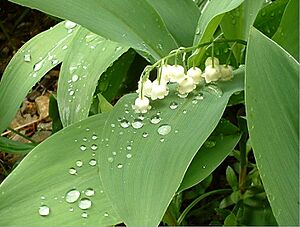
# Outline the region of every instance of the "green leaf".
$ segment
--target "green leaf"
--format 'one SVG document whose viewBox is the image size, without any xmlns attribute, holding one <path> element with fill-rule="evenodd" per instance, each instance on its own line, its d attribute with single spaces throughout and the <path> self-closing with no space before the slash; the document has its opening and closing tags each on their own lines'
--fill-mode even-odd
<svg viewBox="0 0 300 227">
<path fill-rule="evenodd" d="M 150 54 L 153 59 L 157 60 L 169 53 L 169 51 L 178 47 L 177 43 L 166 27 L 157 11 L 147 1 L 133 0 L 113 0 L 107 1 L 91 0 L 87 1 L 77 0 L 64 0 L 63 6 L 61 0 L 12 0 L 12 2 L 38 9 L 49 14 L 62 18 L 66 18 L 80 24 L 91 31 L 103 37 L 132 47 L 140 51 L 146 56 Z"/>
<path fill-rule="evenodd" d="M 60 131 L 35 148 L 22 162 L 10 176 L 1 184 L 0 203 L 1 225 L 55 225 L 111 225 L 123 221 L 130 225 L 158 225 L 179 185 L 189 164 L 196 152 L 216 126 L 225 108 L 230 95 L 234 92 L 243 89 L 243 68 L 235 72 L 235 80 L 228 82 L 220 83 L 220 89 L 223 89 L 223 95 L 212 89 L 204 89 L 203 100 L 194 99 L 193 95 L 183 100 L 177 96 L 173 87 L 167 98 L 152 103 L 152 110 L 144 116 L 143 127 L 137 130 L 138 124 L 133 124 L 134 127 L 122 128 L 128 125 L 117 120 L 123 116 L 132 123 L 139 114 L 124 112 L 134 101 L 136 94 L 128 94 L 120 100 L 111 112 L 94 116 L 72 125 Z M 81 216 L 82 211 L 77 208 L 77 204 L 71 205 L 61 200 L 68 190 L 75 188 L 81 191 L 89 187 L 95 189 L 96 193 L 92 198 L 93 206 L 88 210 L 89 218 L 84 220 Z M 51 208 L 51 214 L 47 217 L 39 217 L 38 208 L 42 202 Z M 159 135 L 157 131 L 161 124 L 168 124 L 172 127 L 168 135 Z M 148 119 L 158 111 L 162 112 L 160 124 L 152 124 Z M 176 110 L 171 110 L 169 106 L 171 101 L 176 101 L 179 105 Z M 69 167 L 75 167 L 78 175 L 69 175 Z M 98 166 L 90 166 L 91 159 L 98 160 Z M 83 161 L 83 167 L 76 167 L 76 160 Z M 70 206 L 77 209 L 75 213 L 69 211 Z M 41 199 L 41 195 L 46 196 L 46 200 Z M 118 214 L 114 213 L 115 208 Z M 193 127 L 189 127 L 192 122 Z M 106 195 L 109 199 L 112 203 L 108 201 Z M 109 215 L 105 216 L 106 211 Z"/>
<path fill-rule="evenodd" d="M 101 113 L 106 112 L 110 112 L 113 108 L 113 107 L 101 94 L 97 94 L 97 95 L 99 102 L 98 107 L 99 111 L 97 112 Z"/>
<path fill-rule="evenodd" d="M 247 50 L 246 65 L 246 110 L 251 141 L 260 175 L 273 211 L 275 217 L 279 225 L 299 225 L 299 190 L 299 174 L 298 170 L 299 164 L 299 105 L 298 101 L 299 95 L 299 65 L 295 59 L 283 49 L 271 40 L 255 29 L 252 29 Z"/>
<path fill-rule="evenodd" d="M 280 45 L 290 53 L 294 58 L 299 60 L 299 1 L 297 0 L 290 0 L 287 5 L 285 10 L 280 24 L 276 32 L 272 38 L 272 39 Z"/>
<path fill-rule="evenodd" d="M 9 139 L 4 137 L 0 137 L 0 151 L 10 153 L 27 153 L 32 150 L 35 146 L 33 144 L 27 143 L 22 143 L 15 141 Z"/>
<path fill-rule="evenodd" d="M 214 34 L 222 19 L 226 12 L 228 12 L 236 8 L 241 4 L 242 4 L 244 0 L 225 0 L 221 1 L 217 0 L 213 0 L 208 3 L 208 4 L 199 18 L 197 28 L 195 34 L 194 41 L 194 45 L 207 42 L 212 41 L 213 37 Z M 200 48 L 199 50 L 194 53 L 193 60 L 196 64 L 197 65 L 201 60 L 205 52 L 205 48 Z"/>
<path fill-rule="evenodd" d="M 200 15 L 200 11 L 193 1 L 187 0 L 173 1 L 175 0 L 163 0 L 165 1 L 157 0 L 147 0 L 158 12 L 165 24 L 167 28 L 176 40 L 179 45 L 187 47 L 193 45 L 193 39 L 197 24 L 197 21 Z"/>
<path fill-rule="evenodd" d="M 66 52 L 65 48 L 72 40 L 77 30 L 78 26 L 70 30 L 66 29 L 63 22 L 62 22 L 52 28 L 39 34 L 23 45 L 14 56 L 4 71 L 0 85 L 0 131 L 1 132 L 7 127 L 17 111 L 21 103 L 30 89 L 51 69 L 62 61 Z"/>
<path fill-rule="evenodd" d="M 227 166 L 226 173 L 226 177 L 227 181 L 231 187 L 235 190 L 239 189 L 238 188 L 238 182 L 237 177 L 233 169 L 229 166 Z"/>
<path fill-rule="evenodd" d="M 212 131 L 216 126 L 232 93 L 243 88 L 240 82 L 242 70 L 239 70 L 234 81 L 220 84 L 224 93 L 222 97 L 218 97 L 215 89 L 212 95 L 205 88 L 204 99 L 192 101 L 193 97 L 182 99 L 175 95 L 174 88 L 166 99 L 153 102 L 151 111 L 144 115 L 144 125 L 140 130 L 128 126 L 126 120 L 134 125 L 134 121 L 138 116 L 130 111 L 125 111 L 134 101 L 136 94 L 128 95 L 121 99 L 110 114 L 102 134 L 104 141 L 101 145 L 101 156 L 99 160 L 100 173 L 104 186 L 123 221 L 130 226 L 153 226 L 159 224 L 173 196 L 177 190 L 187 168 L 193 157 Z M 150 118 L 159 112 L 161 120 L 160 124 L 153 124 L 149 122 Z M 158 128 L 163 125 L 172 130 L 166 135 L 159 135 Z M 169 107 L 171 102 L 176 102 L 178 106 L 174 111 Z M 116 151 L 117 155 L 113 156 Z"/>
<path fill-rule="evenodd" d="M 82 226 L 86 225 L 93 226 L 106 226 L 120 223 L 120 218 L 115 212 L 107 197 L 107 194 L 98 175 L 98 167 L 93 164 L 90 160 L 96 160 L 100 150 L 95 149 L 92 145 L 97 142 L 100 138 L 95 139 L 93 131 L 86 131 L 86 127 L 93 128 L 101 128 L 105 123 L 106 114 L 100 114 L 104 117 L 92 117 L 79 124 L 64 129 L 58 132 L 35 148 L 4 181 L 1 185 L 0 190 L 0 214 L 1 218 L 0 223 L 1 226 Z M 66 193 L 72 189 L 77 189 L 81 194 L 80 198 L 89 198 L 92 202 L 91 208 L 86 210 L 81 210 L 78 206 L 79 202 L 67 203 L 65 199 Z M 50 209 L 50 215 L 43 217 L 39 215 L 39 207 L 46 204 Z M 96 194 L 91 197 L 86 196 L 82 191 L 88 188 L 93 188 Z M 68 172 L 72 167 L 76 169 L 77 173 L 72 175 Z M 86 219 L 81 216 L 84 211 L 89 215 Z M 87 150 L 80 149 L 80 145 L 85 145 Z M 75 162 L 83 161 L 81 168 L 79 163 Z"/>
<path fill-rule="evenodd" d="M 83 28 L 81 28 L 76 35 L 63 62 L 58 83 L 58 91 L 57 96 L 59 111 L 63 125 L 67 126 L 78 121 L 85 119 L 88 115 L 94 92 L 101 74 L 118 58 L 130 48 L 105 39 Z"/>
<path fill-rule="evenodd" d="M 60 119 L 58 106 L 56 97 L 57 96 L 52 94 L 50 97 L 49 104 L 49 116 L 51 117 L 52 121 L 52 135 L 63 128 L 62 123 Z"/>
<path fill-rule="evenodd" d="M 226 218 L 224 222 L 224 226 L 236 226 L 237 224 L 237 219 L 234 213 L 230 213 Z"/>
<path fill-rule="evenodd" d="M 240 134 L 237 128 L 229 122 L 222 119 L 216 129 L 213 133 L 197 153 L 189 167 L 179 188 L 178 192 L 185 190 L 195 185 L 200 182 L 207 177 L 210 173 L 214 171 L 233 149 L 236 145 L 240 138 Z"/>
<path fill-rule="evenodd" d="M 264 0 L 252 1 L 254 0 L 244 0 L 244 2 L 237 8 L 225 14 L 222 20 L 221 25 L 222 30 L 226 39 L 235 39 L 248 40 L 249 32 L 250 28 L 253 24 L 258 13 L 260 9 L 263 4 Z M 237 44 L 232 48 L 238 63 L 242 62 L 242 53 L 245 46 L 240 44 Z"/>
</svg>

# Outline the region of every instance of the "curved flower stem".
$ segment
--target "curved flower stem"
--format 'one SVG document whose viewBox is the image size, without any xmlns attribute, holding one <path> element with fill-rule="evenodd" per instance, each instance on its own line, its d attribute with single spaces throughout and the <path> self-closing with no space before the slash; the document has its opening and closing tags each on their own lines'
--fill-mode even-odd
<svg viewBox="0 0 300 227">
<path fill-rule="evenodd" d="M 232 189 L 219 189 L 217 190 L 211 191 L 200 196 L 196 199 L 182 212 L 177 221 L 177 224 L 180 225 L 189 211 L 199 202 L 207 197 L 211 195 L 213 195 L 221 193 L 227 193 L 232 192 Z"/>
</svg>

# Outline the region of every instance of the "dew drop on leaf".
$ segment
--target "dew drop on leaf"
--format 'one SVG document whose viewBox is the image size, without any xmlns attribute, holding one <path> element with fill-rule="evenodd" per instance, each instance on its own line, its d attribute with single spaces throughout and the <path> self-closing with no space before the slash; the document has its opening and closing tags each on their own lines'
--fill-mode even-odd
<svg viewBox="0 0 300 227">
<path fill-rule="evenodd" d="M 132 124 L 132 127 L 136 129 L 138 129 L 142 128 L 144 124 L 141 119 L 137 118 L 135 119 L 134 120 Z"/>
<path fill-rule="evenodd" d="M 169 106 L 170 108 L 170 109 L 174 110 L 178 107 L 178 103 L 174 102 L 171 102 Z"/>
<path fill-rule="evenodd" d="M 96 144 L 92 144 L 91 147 L 91 148 L 93 151 L 97 150 L 98 146 Z"/>
<path fill-rule="evenodd" d="M 129 145 L 125 148 L 129 151 L 133 150 L 132 149 L 132 146 L 130 145 Z"/>
<path fill-rule="evenodd" d="M 28 54 L 25 54 L 24 57 L 24 61 L 26 62 L 30 62 L 31 60 L 31 56 L 28 52 Z"/>
<path fill-rule="evenodd" d="M 114 161 L 113 157 L 108 157 L 107 161 L 108 159 L 108 162 L 112 163 Z"/>
<path fill-rule="evenodd" d="M 132 157 L 132 154 L 129 153 L 125 156 L 129 159 Z"/>
<path fill-rule="evenodd" d="M 157 124 L 160 123 L 161 119 L 158 115 L 154 115 L 150 118 L 150 122 L 153 124 Z"/>
<path fill-rule="evenodd" d="M 94 189 L 90 188 L 87 188 L 84 193 L 85 195 L 90 197 L 95 195 L 95 193 Z"/>
<path fill-rule="evenodd" d="M 149 137 L 148 136 L 148 133 L 147 132 L 143 132 L 142 136 L 145 138 Z"/>
<path fill-rule="evenodd" d="M 104 214 L 105 217 L 108 217 L 109 215 L 106 211 Z"/>
<path fill-rule="evenodd" d="M 170 133 L 171 131 L 171 126 L 167 124 L 162 124 L 164 125 L 159 126 L 158 131 L 157 129 L 158 134 L 162 135 L 166 135 Z"/>
<path fill-rule="evenodd" d="M 72 81 L 75 82 L 79 79 L 79 76 L 75 74 L 72 76 Z"/>
<path fill-rule="evenodd" d="M 76 163 L 77 168 L 78 167 L 82 167 L 83 163 L 81 160 L 77 160 Z"/>
<path fill-rule="evenodd" d="M 117 163 L 117 168 L 119 169 L 123 168 L 123 164 L 119 163 L 118 165 Z"/>
<path fill-rule="evenodd" d="M 47 205 L 43 205 L 39 207 L 39 214 L 42 216 L 48 216 L 50 213 L 50 209 Z"/>
<path fill-rule="evenodd" d="M 213 94 L 219 96 L 217 97 L 222 97 L 223 93 L 223 91 L 216 85 L 210 84 L 212 85 L 209 85 L 204 89 L 209 90 L 207 91 Z"/>
<path fill-rule="evenodd" d="M 81 217 L 83 218 L 87 218 L 88 216 L 89 215 L 85 212 L 82 212 Z"/>
<path fill-rule="evenodd" d="M 35 72 L 40 70 L 41 69 L 43 65 L 43 61 L 41 61 L 37 63 L 33 66 L 33 69 Z"/>
<path fill-rule="evenodd" d="M 77 24 L 71 21 L 67 20 L 66 20 L 64 25 L 66 29 L 71 29 L 75 27 L 76 27 Z"/>
<path fill-rule="evenodd" d="M 92 203 L 90 199 L 86 198 L 82 198 L 79 202 L 78 207 L 83 210 L 89 209 L 92 205 Z"/>
<path fill-rule="evenodd" d="M 74 168 L 72 166 L 69 170 L 69 174 L 73 175 L 77 175 L 77 170 Z"/>
<path fill-rule="evenodd" d="M 93 136 L 92 134 L 92 140 L 94 140 L 98 139 L 98 136 L 94 134 Z"/>
<path fill-rule="evenodd" d="M 89 162 L 90 167 L 91 166 L 95 166 L 97 163 L 98 162 L 94 159 L 91 159 Z"/>
<path fill-rule="evenodd" d="M 160 142 L 164 142 L 165 140 L 166 139 L 162 138 L 161 137 Z"/>
<path fill-rule="evenodd" d="M 121 127 L 123 128 L 127 128 L 131 125 L 130 124 L 126 119 L 122 119 L 120 122 Z"/>
<path fill-rule="evenodd" d="M 80 148 L 81 151 L 85 151 L 87 149 L 85 145 L 81 145 Z"/>
<path fill-rule="evenodd" d="M 200 93 L 196 95 L 194 99 L 197 100 L 203 100 L 204 98 L 203 93 L 200 92 Z"/>
<path fill-rule="evenodd" d="M 73 189 L 69 191 L 68 191 L 65 196 L 65 198 L 66 202 L 70 203 L 74 203 L 75 202 L 79 199 L 80 195 L 80 192 L 78 190 L 74 189 Z"/>
</svg>

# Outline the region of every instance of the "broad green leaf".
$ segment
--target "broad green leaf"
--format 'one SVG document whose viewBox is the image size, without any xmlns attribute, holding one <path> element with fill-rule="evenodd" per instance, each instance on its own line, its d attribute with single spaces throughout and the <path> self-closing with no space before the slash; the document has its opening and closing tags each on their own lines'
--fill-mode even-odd
<svg viewBox="0 0 300 227">
<path fill-rule="evenodd" d="M 225 14 L 222 20 L 221 25 L 222 30 L 226 39 L 236 39 L 247 40 L 249 35 L 249 29 L 253 24 L 258 13 L 260 9 L 263 4 L 264 0 L 252 1 L 254 0 L 244 0 L 244 2 L 237 8 Z M 240 44 L 236 44 L 233 49 L 233 53 L 234 53 L 238 63 L 242 63 L 242 53 L 245 47 L 245 46 Z"/>
<path fill-rule="evenodd" d="M 12 2 L 38 9 L 46 13 L 62 18 L 66 18 L 75 22 L 83 26 L 93 32 L 103 37 L 132 47 L 140 51 L 146 56 L 150 54 L 155 60 L 157 60 L 170 52 L 169 51 L 178 47 L 178 44 L 167 29 L 159 14 L 147 1 L 135 0 L 106 0 L 102 1 L 96 0 L 90 0 L 86 1 L 78 0 L 64 0 L 63 6 L 61 0 L 12 0 Z"/>
<path fill-rule="evenodd" d="M 262 8 L 257 16 L 255 21 L 254 24 L 255 27 L 262 32 L 267 36 L 271 38 L 275 33 L 281 21 L 281 19 L 287 4 L 290 0 L 275 0 L 277 1 L 273 1 Z"/>
<path fill-rule="evenodd" d="M 233 125 L 228 122 L 222 119 L 216 129 L 205 143 L 197 153 L 189 167 L 178 190 L 178 192 L 185 190 L 195 185 L 205 179 L 210 173 L 214 171 L 233 149 L 236 145 L 240 138 L 240 134 L 237 128 Z"/>
<path fill-rule="evenodd" d="M 277 30 L 277 31 L 272 38 L 272 39 L 280 45 L 290 53 L 295 59 L 299 60 L 299 1 L 297 0 L 290 0 L 287 5 L 285 10 L 280 24 Z"/>
<path fill-rule="evenodd" d="M 103 117 L 92 117 L 79 124 L 63 129 L 36 147 L 3 182 L 0 187 L 0 226 L 82 226 L 86 225 L 93 226 L 105 226 L 117 224 L 120 220 L 108 199 L 107 194 L 98 175 L 99 170 L 96 164 L 96 160 L 100 150 L 93 146 L 101 138 L 96 138 L 93 129 L 100 130 L 103 126 L 107 115 L 103 113 Z M 79 199 L 73 203 L 66 202 L 66 193 L 73 189 L 78 190 L 81 194 Z M 79 200 L 83 198 L 89 198 L 92 202 L 91 209 L 83 210 L 79 208 Z M 48 216 L 43 216 L 39 215 L 39 207 L 44 204 L 50 208 L 50 212 Z M 83 193 L 88 187 L 95 191 L 95 196 L 88 196 Z M 69 174 L 70 168 L 74 168 L 77 172 L 73 175 Z M 82 217 L 83 212 L 88 214 L 87 218 Z M 86 128 L 92 128 L 88 132 Z"/>
<path fill-rule="evenodd" d="M 189 0 L 179 0 L 181 1 L 167 0 L 162 1 L 160 0 L 147 0 L 158 12 L 165 24 L 167 28 L 180 46 L 186 46 L 184 47 L 192 46 L 193 42 L 193 39 L 197 24 L 197 21 L 200 15 L 200 11 L 193 1 Z"/>
<path fill-rule="evenodd" d="M 126 96 L 119 101 L 109 116 L 102 132 L 103 143 L 99 146 L 102 152 L 99 161 L 100 174 L 106 191 L 122 219 L 128 226 L 154 226 L 159 224 L 172 198 L 176 192 L 192 159 L 206 139 L 216 126 L 224 110 L 230 95 L 234 92 L 244 88 L 241 82 L 243 70 L 238 70 L 235 80 L 220 84 L 223 90 L 223 95 L 219 98 L 220 90 L 212 86 L 208 93 L 208 88 L 204 89 L 203 101 L 200 96 L 191 96 L 185 99 L 179 98 L 172 88 L 168 97 L 163 100 L 159 100 L 152 103 L 152 109 L 147 114 L 140 116 L 132 111 L 130 107 L 138 95 L 134 94 Z M 158 124 L 151 123 L 151 118 L 159 112 L 161 120 Z M 144 117 L 143 122 L 137 117 Z"/>
<path fill-rule="evenodd" d="M 250 137 L 260 175 L 275 217 L 279 225 L 299 225 L 299 174 L 298 170 L 299 166 L 299 122 L 298 118 L 299 114 L 299 65 L 295 59 L 283 49 L 271 40 L 255 29 L 252 29 L 250 35 L 247 51 L 246 64 L 246 110 Z"/>
<path fill-rule="evenodd" d="M 14 56 L 4 71 L 0 85 L 0 133 L 7 127 L 17 111 L 21 103 L 30 89 L 51 69 L 61 62 L 65 56 L 66 48 L 72 40 L 77 30 L 78 25 L 73 29 L 66 29 L 63 22 L 50 29 L 37 35 L 22 46 Z"/>
<path fill-rule="evenodd" d="M 208 4 L 199 18 L 198 23 L 195 34 L 194 41 L 194 45 L 207 42 L 212 41 L 213 37 L 214 34 L 222 19 L 226 12 L 228 12 L 236 8 L 241 4 L 242 4 L 244 0 L 225 0 L 221 1 L 217 0 L 213 0 L 208 3 Z M 205 52 L 205 48 L 200 49 L 194 53 L 193 60 L 196 64 L 196 65 L 199 63 L 203 56 Z"/>
<path fill-rule="evenodd" d="M 27 153 L 32 150 L 35 146 L 33 144 L 27 143 L 22 143 L 15 141 L 9 139 L 4 137 L 0 137 L 0 151 L 10 153 Z"/>
<path fill-rule="evenodd" d="M 57 97 L 60 115 L 63 125 L 67 126 L 78 121 L 85 119 L 88 115 L 93 95 L 97 85 L 97 83 L 102 73 L 118 58 L 130 48 L 108 40 L 107 40 L 91 32 L 84 28 L 80 28 L 71 45 L 64 61 L 63 61 L 58 84 L 58 92 Z"/>
</svg>

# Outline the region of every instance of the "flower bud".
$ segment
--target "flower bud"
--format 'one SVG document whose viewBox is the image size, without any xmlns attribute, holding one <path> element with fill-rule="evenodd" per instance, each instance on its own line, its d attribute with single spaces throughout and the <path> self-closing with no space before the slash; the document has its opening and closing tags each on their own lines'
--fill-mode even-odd
<svg viewBox="0 0 300 227">
<path fill-rule="evenodd" d="M 135 101 L 135 105 L 133 106 L 133 110 L 134 108 L 136 112 L 141 113 L 146 113 L 150 108 L 151 110 L 151 106 L 149 104 L 150 102 L 148 98 L 147 97 L 143 97 L 143 98 L 138 97 Z"/>
<path fill-rule="evenodd" d="M 152 87 L 152 82 L 148 79 L 144 82 L 143 83 L 143 92 L 142 90 L 143 95 L 147 96 L 148 97 L 152 96 L 151 95 Z M 137 93 L 141 93 L 142 81 L 140 80 L 138 84 L 138 88 Z"/>
<path fill-rule="evenodd" d="M 229 65 L 225 66 L 227 65 L 222 65 L 221 67 L 220 65 L 221 75 L 221 80 L 223 81 L 227 81 L 232 79 L 233 77 L 233 71 L 232 66 Z"/>
</svg>

